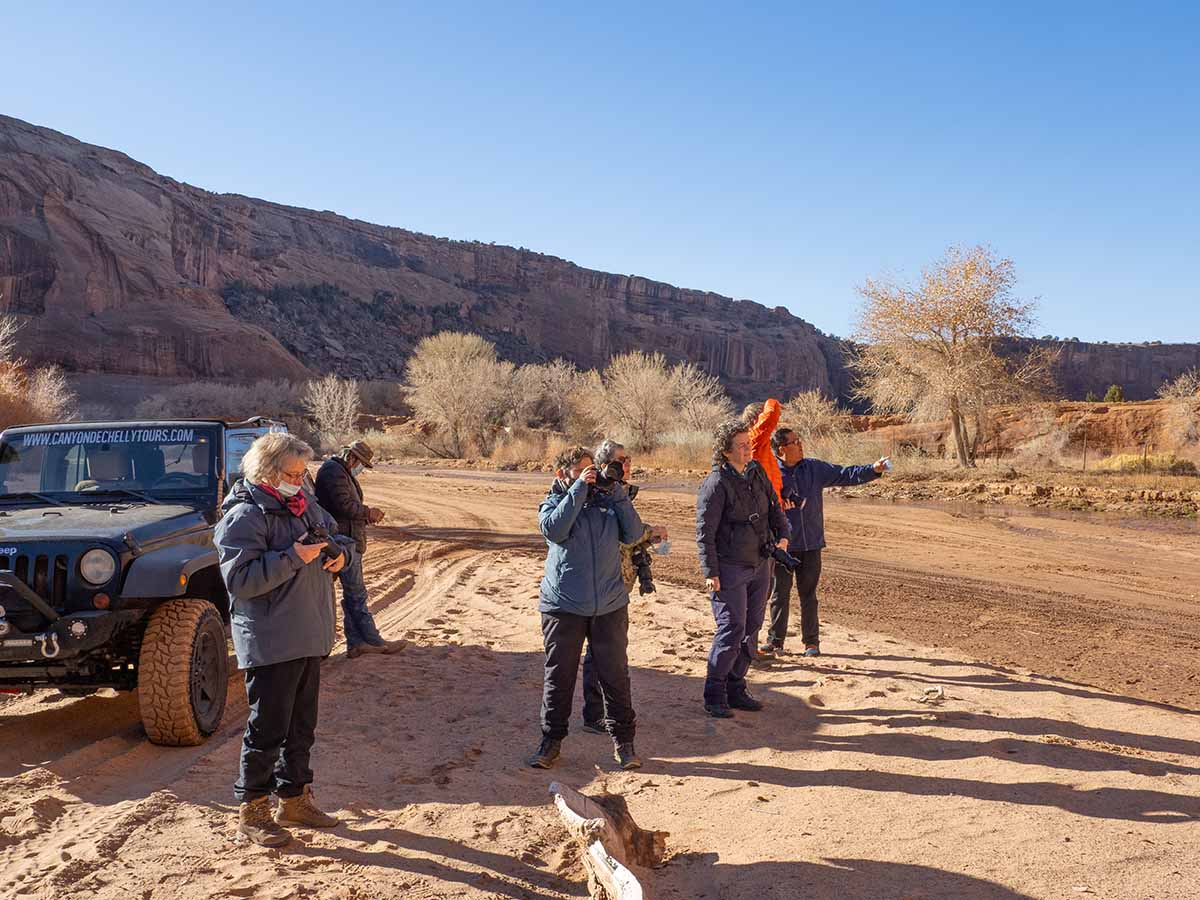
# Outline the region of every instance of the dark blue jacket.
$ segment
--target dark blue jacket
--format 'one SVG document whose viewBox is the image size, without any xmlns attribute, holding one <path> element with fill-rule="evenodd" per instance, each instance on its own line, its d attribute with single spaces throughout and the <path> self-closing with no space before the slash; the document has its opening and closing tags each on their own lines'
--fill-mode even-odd
<svg viewBox="0 0 1200 900">
<path fill-rule="evenodd" d="M 624 486 L 616 485 L 608 494 L 595 496 L 589 501 L 588 483 L 578 479 L 566 489 L 556 480 L 539 508 L 539 526 L 548 546 L 545 574 L 541 584 L 539 608 L 540 612 L 561 612 L 585 616 L 599 616 L 615 611 L 628 604 L 629 596 L 622 575 L 620 544 L 632 542 L 642 537 L 645 527 L 635 511 Z"/>
<path fill-rule="evenodd" d="M 759 463 L 752 460 L 741 476 L 727 463 L 714 467 L 699 489 L 697 497 L 697 542 L 701 569 L 705 578 L 721 578 L 721 566 L 728 563 L 755 568 L 765 560 L 764 543 L 786 537 L 789 524 L 767 475 Z"/>
<path fill-rule="evenodd" d="M 837 466 L 817 459 L 805 458 L 791 468 L 780 463 L 783 483 L 782 498 L 792 502 L 793 507 L 785 512 L 791 526 L 789 553 L 821 549 L 826 547 L 823 510 L 823 490 L 828 487 L 860 485 L 879 478 L 872 465 L 848 466 Z"/>
<path fill-rule="evenodd" d="M 231 601 L 231 633 L 239 665 L 243 669 L 307 657 L 322 657 L 330 653 L 334 640 L 333 575 L 322 568 L 321 557 L 305 565 L 296 554 L 292 545 L 314 526 L 323 526 L 332 533 L 338 529 L 335 520 L 308 494 L 304 519 L 293 515 L 282 502 L 256 486 L 239 480 L 224 502 L 222 519 L 216 524 L 215 539 L 222 576 Z M 342 545 L 349 564 L 353 548 Z"/>
</svg>

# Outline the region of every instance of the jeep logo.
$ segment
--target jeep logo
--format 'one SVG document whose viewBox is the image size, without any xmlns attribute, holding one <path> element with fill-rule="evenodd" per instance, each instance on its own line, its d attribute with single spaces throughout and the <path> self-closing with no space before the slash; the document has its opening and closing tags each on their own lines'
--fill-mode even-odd
<svg viewBox="0 0 1200 900">
<path fill-rule="evenodd" d="M 18 548 L 10 546 L 8 547 L 0 547 L 0 555 L 15 556 L 18 552 Z"/>
</svg>

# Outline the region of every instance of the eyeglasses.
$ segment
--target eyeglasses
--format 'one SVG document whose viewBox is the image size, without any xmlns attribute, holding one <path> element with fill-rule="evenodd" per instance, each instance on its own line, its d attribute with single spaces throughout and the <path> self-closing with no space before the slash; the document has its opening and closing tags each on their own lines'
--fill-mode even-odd
<svg viewBox="0 0 1200 900">
<path fill-rule="evenodd" d="M 280 473 L 290 481 L 301 481 L 307 472 L 307 468 L 304 468 L 298 471 L 289 472 L 285 470 Z"/>
</svg>

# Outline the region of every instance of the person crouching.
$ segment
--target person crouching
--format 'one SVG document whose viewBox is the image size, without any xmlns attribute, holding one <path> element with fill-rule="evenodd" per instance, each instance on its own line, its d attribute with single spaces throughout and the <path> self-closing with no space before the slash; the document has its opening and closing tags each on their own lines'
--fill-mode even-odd
<svg viewBox="0 0 1200 900">
<path fill-rule="evenodd" d="M 238 839 L 269 847 L 285 845 L 291 837 L 284 825 L 332 828 L 339 822 L 316 807 L 311 788 L 313 773 L 309 764 L 317 725 L 321 659 L 331 653 L 334 629 L 332 575 L 342 570 L 352 549 L 339 543 L 340 556 L 324 542 L 306 543 L 315 531 L 337 532 L 336 523 L 302 487 L 312 449 L 290 434 L 273 433 L 257 438 L 243 460 L 244 479 L 233 485 L 214 533 L 221 573 L 230 599 L 232 635 L 239 666 L 244 669 L 249 710 L 234 795 L 240 801 Z M 270 794 L 278 795 L 278 804 L 272 811 Z"/>
<path fill-rule="evenodd" d="M 539 599 L 545 654 L 543 694 L 541 709 L 542 741 L 527 763 L 536 768 L 552 768 L 560 754 L 562 740 L 566 737 L 584 640 L 590 645 L 606 713 L 605 723 L 614 743 L 614 758 L 624 770 L 642 766 L 634 748 L 635 722 L 628 667 L 628 592 L 622 579 L 620 545 L 641 537 L 645 529 L 621 483 L 613 483 L 600 489 L 591 451 L 579 446 L 561 454 L 556 461 L 556 478 L 539 509 L 539 527 L 549 547 Z"/>
</svg>

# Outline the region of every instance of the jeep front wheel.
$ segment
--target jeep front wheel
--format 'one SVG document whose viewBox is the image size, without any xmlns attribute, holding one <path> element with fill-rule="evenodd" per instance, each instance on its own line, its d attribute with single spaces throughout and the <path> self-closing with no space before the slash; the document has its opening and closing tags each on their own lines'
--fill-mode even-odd
<svg viewBox="0 0 1200 900">
<path fill-rule="evenodd" d="M 224 711 L 229 673 L 224 627 L 218 611 L 209 601 L 198 599 L 180 599 L 163 602 L 151 615 L 141 645 L 138 669 L 138 688 L 140 712 L 147 735 L 153 743 L 171 746 L 199 745 L 218 728 Z"/>
</svg>

